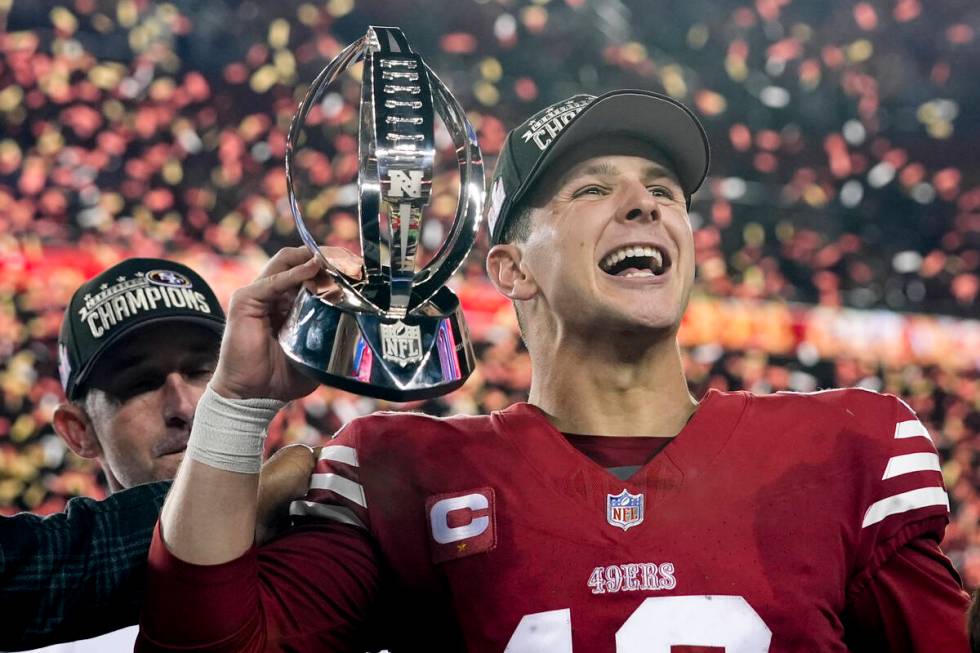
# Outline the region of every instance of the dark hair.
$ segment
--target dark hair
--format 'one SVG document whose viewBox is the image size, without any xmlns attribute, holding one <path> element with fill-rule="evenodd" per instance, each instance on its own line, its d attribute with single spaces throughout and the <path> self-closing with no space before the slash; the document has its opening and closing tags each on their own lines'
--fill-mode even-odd
<svg viewBox="0 0 980 653">
<path fill-rule="evenodd" d="M 500 244 L 521 243 L 526 242 L 530 235 L 531 229 L 531 208 L 529 204 L 523 203 L 512 208 L 509 215 L 506 219 L 500 238 Z"/>
<path fill-rule="evenodd" d="M 532 223 L 530 204 L 522 203 L 511 209 L 510 216 L 505 223 L 500 238 L 500 244 L 509 244 L 526 242 L 530 235 Z M 519 308 L 514 303 L 514 308 L 522 341 L 527 345 L 525 325 Z"/>
</svg>

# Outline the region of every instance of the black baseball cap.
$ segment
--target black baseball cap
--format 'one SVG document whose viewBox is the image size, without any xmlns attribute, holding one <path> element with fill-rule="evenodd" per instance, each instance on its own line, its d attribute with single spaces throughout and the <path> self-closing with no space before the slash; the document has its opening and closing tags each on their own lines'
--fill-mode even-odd
<svg viewBox="0 0 980 653">
<path fill-rule="evenodd" d="M 579 94 L 545 108 L 508 133 L 493 174 L 487 204 L 487 220 L 492 244 L 499 243 L 510 213 L 549 166 L 579 144 L 599 138 L 626 136 L 650 143 L 652 150 L 666 157 L 685 194 L 689 209 L 691 196 L 699 188 L 707 173 L 710 155 L 707 137 L 701 123 L 692 111 L 674 99 L 658 93 L 642 90 L 616 90 L 600 96 Z"/>
<path fill-rule="evenodd" d="M 63 319 L 58 340 L 60 378 L 68 400 L 76 399 L 100 358 L 123 337 L 149 325 L 165 322 L 198 324 L 213 330 L 220 339 L 225 323 L 224 312 L 214 292 L 198 274 L 183 264 L 156 258 L 130 258 L 112 266 L 78 288 L 71 298 Z"/>
</svg>

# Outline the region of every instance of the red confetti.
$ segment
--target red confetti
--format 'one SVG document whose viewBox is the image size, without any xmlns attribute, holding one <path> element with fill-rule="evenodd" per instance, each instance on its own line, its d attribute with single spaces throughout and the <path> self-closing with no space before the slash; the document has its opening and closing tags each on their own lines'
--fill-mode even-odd
<svg viewBox="0 0 980 653">
<path fill-rule="evenodd" d="M 477 40 L 471 34 L 458 32 L 444 35 L 440 41 L 440 48 L 445 52 L 452 54 L 469 54 L 475 51 L 477 44 Z"/>
<path fill-rule="evenodd" d="M 853 13 L 855 21 L 860 28 L 865 31 L 870 31 L 876 28 L 878 24 L 878 19 L 877 14 L 873 6 L 866 2 L 860 2 L 854 6 Z"/>
</svg>

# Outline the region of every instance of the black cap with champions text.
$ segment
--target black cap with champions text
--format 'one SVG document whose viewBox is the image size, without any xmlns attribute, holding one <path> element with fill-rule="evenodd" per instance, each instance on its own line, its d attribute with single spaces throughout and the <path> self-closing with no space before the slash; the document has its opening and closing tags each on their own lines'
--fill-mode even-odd
<svg viewBox="0 0 980 653">
<path fill-rule="evenodd" d="M 707 173 L 709 161 L 708 140 L 702 125 L 692 111 L 679 102 L 667 96 L 644 90 L 616 90 L 600 96 L 577 95 L 545 108 L 508 133 L 493 174 L 487 204 L 487 219 L 492 244 L 499 244 L 510 212 L 519 204 L 533 184 L 550 165 L 581 143 L 611 136 L 625 136 L 649 143 L 652 150 L 666 157 L 685 194 L 689 209 L 692 194 L 699 188 Z"/>
<path fill-rule="evenodd" d="M 149 325 L 167 322 L 199 324 L 213 330 L 220 339 L 225 323 L 224 312 L 214 292 L 200 276 L 185 265 L 161 259 L 131 258 L 114 265 L 79 287 L 73 295 L 64 315 L 58 341 L 59 373 L 66 396 L 71 400 L 76 399 L 99 359 L 124 336 Z"/>
</svg>

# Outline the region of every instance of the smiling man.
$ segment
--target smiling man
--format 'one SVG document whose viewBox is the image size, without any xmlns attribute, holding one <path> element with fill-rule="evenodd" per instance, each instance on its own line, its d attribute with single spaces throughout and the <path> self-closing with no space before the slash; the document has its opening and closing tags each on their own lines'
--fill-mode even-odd
<svg viewBox="0 0 980 653">
<path fill-rule="evenodd" d="M 642 91 L 618 91 L 599 97 L 577 96 L 541 111 L 509 134 L 496 167 L 488 211 L 492 246 L 486 262 L 491 282 L 515 304 L 534 369 L 529 401 L 486 416 L 438 419 L 416 414 L 378 414 L 349 422 L 323 450 L 306 499 L 293 507 L 307 525 L 258 550 L 251 541 L 262 430 L 284 402 L 312 391 L 313 384 L 292 367 L 274 340 L 285 300 L 318 273 L 317 261 L 301 248 L 282 250 L 255 283 L 236 292 L 216 373 L 200 404 L 185 460 L 165 505 L 150 554 L 150 576 L 138 650 L 253 651 L 452 651 L 526 653 L 636 653 L 705 650 L 744 653 L 818 651 L 900 651 L 966 653 L 966 594 L 939 546 L 947 520 L 948 502 L 933 441 L 911 410 L 897 398 L 861 390 L 767 396 L 712 391 L 698 401 L 688 391 L 676 337 L 694 281 L 695 247 L 687 209 L 708 168 L 707 138 L 692 112 L 668 97 Z"/>
</svg>

